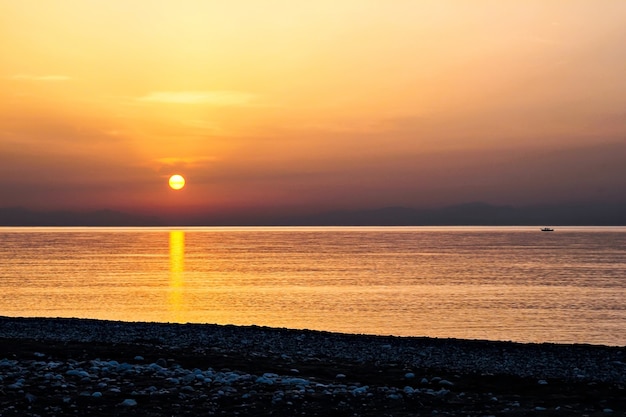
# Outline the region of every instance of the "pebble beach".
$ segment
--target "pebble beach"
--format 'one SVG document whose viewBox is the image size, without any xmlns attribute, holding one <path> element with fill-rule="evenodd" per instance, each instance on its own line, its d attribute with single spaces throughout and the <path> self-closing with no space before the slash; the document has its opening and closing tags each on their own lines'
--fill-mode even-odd
<svg viewBox="0 0 626 417">
<path fill-rule="evenodd" d="M 200 324 L 135 323 L 79 319 L 27 318 L 0 317 L 0 416 L 70 416 L 83 415 L 106 416 L 142 415 L 337 416 L 507 415 L 622 416 L 626 409 L 626 347 L 549 344 L 524 344 L 508 342 L 340 334 L 316 331 Z"/>
</svg>

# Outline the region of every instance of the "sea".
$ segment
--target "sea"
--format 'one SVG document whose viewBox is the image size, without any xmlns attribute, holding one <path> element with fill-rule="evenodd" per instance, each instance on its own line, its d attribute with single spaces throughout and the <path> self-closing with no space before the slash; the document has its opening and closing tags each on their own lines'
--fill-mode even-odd
<svg viewBox="0 0 626 417">
<path fill-rule="evenodd" d="M 190 227 L 186 228 L 0 227 L 0 315 L 15 317 L 71 317 L 129 321 L 250 325 L 361 334 L 497 340 L 538 343 L 575 343 L 626 346 L 626 227 L 556 227 L 554 232 L 543 232 L 537 227 Z"/>
</svg>

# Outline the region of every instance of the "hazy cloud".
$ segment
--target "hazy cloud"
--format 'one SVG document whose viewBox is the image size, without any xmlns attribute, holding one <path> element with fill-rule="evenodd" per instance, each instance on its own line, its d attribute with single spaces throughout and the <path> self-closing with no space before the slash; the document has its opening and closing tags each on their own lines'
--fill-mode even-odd
<svg viewBox="0 0 626 417">
<path fill-rule="evenodd" d="M 33 81 L 54 82 L 67 81 L 71 79 L 71 77 L 64 75 L 44 75 L 22 74 L 18 74 L 8 77 L 9 79 L 14 80 Z"/>
<path fill-rule="evenodd" d="M 157 91 L 136 99 L 139 101 L 161 103 L 184 104 L 205 104 L 217 106 L 238 106 L 250 104 L 255 97 L 255 95 L 246 92 L 230 91 Z"/>
<path fill-rule="evenodd" d="M 158 167 L 157 172 L 162 175 L 170 175 L 175 172 L 180 171 L 188 172 L 190 170 L 206 169 L 206 165 L 213 163 L 219 159 L 211 156 L 206 157 L 184 158 L 173 157 L 167 158 L 160 158 L 153 161 L 151 165 L 154 165 Z"/>
</svg>

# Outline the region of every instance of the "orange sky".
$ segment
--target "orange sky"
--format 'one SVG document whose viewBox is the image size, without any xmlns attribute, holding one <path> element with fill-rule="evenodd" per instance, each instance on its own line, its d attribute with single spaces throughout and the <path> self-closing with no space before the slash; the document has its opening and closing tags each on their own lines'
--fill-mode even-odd
<svg viewBox="0 0 626 417">
<path fill-rule="evenodd" d="M 622 0 L 529 0 L 521 1 L 477 0 L 331 0 L 302 1 L 108 0 L 0 0 L 0 207 L 23 206 L 35 209 L 64 208 L 74 209 L 107 208 L 156 213 L 167 212 L 277 209 L 310 211 L 393 206 L 428 207 L 473 201 L 515 205 L 577 201 L 625 201 L 626 193 L 626 3 Z M 177 193 L 167 188 L 167 177 L 176 171 L 187 177 L 187 186 Z"/>
</svg>

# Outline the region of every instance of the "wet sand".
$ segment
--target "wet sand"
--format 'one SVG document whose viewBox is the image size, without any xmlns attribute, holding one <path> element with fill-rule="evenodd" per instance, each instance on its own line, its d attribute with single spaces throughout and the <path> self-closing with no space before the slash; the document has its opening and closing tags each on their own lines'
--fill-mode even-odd
<svg viewBox="0 0 626 417">
<path fill-rule="evenodd" d="M 626 348 L 585 345 L 530 344 L 444 339 L 352 335 L 302 330 L 187 324 L 134 323 L 70 319 L 33 319 L 0 317 L 0 416 L 94 415 L 99 416 L 145 415 L 334 416 L 510 415 L 623 416 L 626 409 Z"/>
</svg>

